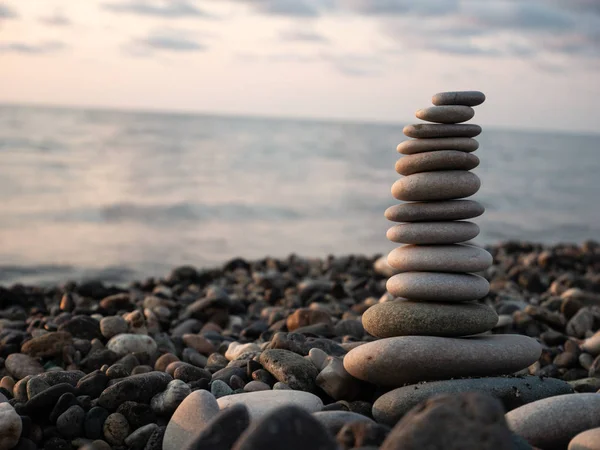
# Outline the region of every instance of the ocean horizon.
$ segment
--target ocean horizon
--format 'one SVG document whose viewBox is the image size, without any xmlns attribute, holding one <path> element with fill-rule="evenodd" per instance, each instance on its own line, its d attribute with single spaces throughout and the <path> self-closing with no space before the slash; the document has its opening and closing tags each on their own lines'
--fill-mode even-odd
<svg viewBox="0 0 600 450">
<path fill-rule="evenodd" d="M 0 222 L 0 284 L 25 283 L 51 283 L 94 278 L 120 283 L 149 276 L 162 276 L 175 266 L 186 264 L 209 268 L 233 258 L 284 257 L 291 253 L 307 257 L 351 254 L 382 255 L 396 246 L 385 239 L 385 231 L 391 224 L 382 216 L 386 208 L 397 203 L 390 194 L 390 186 L 399 176 L 394 170 L 397 144 L 405 139 L 401 129 L 415 118 L 397 124 L 300 118 L 274 118 L 143 111 L 16 105 L 0 105 L 0 184 L 4 207 Z M 596 174 L 600 173 L 599 135 L 592 133 L 569 133 L 484 127 L 476 154 L 482 162 L 474 171 L 482 180 L 482 188 L 473 198 L 486 206 L 486 214 L 473 220 L 482 228 L 474 242 L 483 246 L 509 240 L 532 241 L 547 244 L 582 241 L 600 238 L 600 211 L 598 207 Z"/>
</svg>

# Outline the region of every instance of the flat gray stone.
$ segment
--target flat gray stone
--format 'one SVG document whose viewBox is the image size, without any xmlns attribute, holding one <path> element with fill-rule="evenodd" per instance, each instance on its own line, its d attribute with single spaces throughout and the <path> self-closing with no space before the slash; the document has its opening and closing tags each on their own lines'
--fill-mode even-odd
<svg viewBox="0 0 600 450">
<path fill-rule="evenodd" d="M 124 356 L 130 353 L 138 352 L 152 355 L 157 349 L 157 345 L 153 338 L 147 335 L 137 334 L 118 334 L 110 339 L 106 345 L 107 349 L 112 350 L 120 356 Z"/>
<path fill-rule="evenodd" d="M 392 185 L 391 192 L 395 199 L 406 201 L 425 201 L 448 200 L 457 199 L 471 196 L 477 192 L 481 186 L 481 182 L 477 175 L 471 172 L 458 170 L 456 171 L 440 171 L 416 173 L 399 179 Z"/>
<path fill-rule="evenodd" d="M 449 303 L 417 302 L 406 300 L 395 300 L 371 306 L 362 316 L 363 326 L 368 333 L 379 338 L 416 335 L 458 337 L 478 334 L 491 330 L 497 323 L 498 317 L 495 311 L 487 305 L 476 303 Z"/>
<path fill-rule="evenodd" d="M 596 393 L 580 393 L 563 395 L 547 398 L 527 404 L 511 411 L 506 414 L 506 419 L 509 426 L 513 431 L 527 440 L 531 445 L 547 450 L 564 449 L 575 436 L 582 432 L 593 428 L 600 427 L 600 395 Z"/>
<path fill-rule="evenodd" d="M 421 301 L 457 302 L 477 300 L 487 295 L 489 291 L 489 282 L 483 277 L 473 274 L 444 273 L 428 272 L 404 272 L 391 276 L 388 280 L 386 286 L 387 290 L 395 297 L 399 297 Z"/>
<path fill-rule="evenodd" d="M 450 245 L 405 245 L 392 250 L 388 256 L 388 264 L 394 268 L 402 272 L 428 272 L 476 272 L 484 270 L 488 268 L 492 265 L 493 259 L 490 253 L 481 248 L 469 245 L 461 244 L 452 244 Z"/>
<path fill-rule="evenodd" d="M 403 127 L 403 133 L 408 137 L 419 139 L 426 139 L 452 137 L 463 137 L 472 138 L 478 136 L 482 130 L 479 125 L 471 124 L 413 124 Z"/>
<path fill-rule="evenodd" d="M 481 104 L 486 100 L 485 94 L 479 91 L 450 91 L 448 92 L 443 92 L 435 94 L 432 98 L 432 103 L 437 106 L 446 105 L 453 105 L 476 106 Z"/>
<path fill-rule="evenodd" d="M 435 106 L 418 110 L 416 113 L 416 117 L 424 121 L 446 124 L 453 124 L 465 122 L 473 118 L 476 112 L 471 107 L 462 105 L 443 105 L 441 106 Z"/>
<path fill-rule="evenodd" d="M 527 367 L 539 359 L 542 350 L 540 344 L 535 340 L 526 336 L 506 335 L 479 336 L 464 338 L 454 338 L 427 336 L 407 336 L 386 338 L 364 344 L 350 351 L 344 358 L 344 366 L 349 373 L 357 378 L 380 386 L 391 387 L 399 387 L 405 384 L 433 380 L 440 380 L 461 377 L 493 376 L 513 373 Z"/>
<path fill-rule="evenodd" d="M 214 396 L 209 392 L 205 390 L 198 390 L 191 393 L 176 409 L 167 426 L 164 437 L 162 450 L 178 450 L 185 446 L 206 427 L 209 422 L 219 413 L 219 406 Z"/>
<path fill-rule="evenodd" d="M 313 413 L 313 417 L 319 421 L 333 436 L 337 435 L 340 429 L 347 424 L 355 422 L 366 422 L 374 424 L 375 422 L 371 419 L 361 414 L 349 411 L 322 411 L 320 412 Z"/>
<path fill-rule="evenodd" d="M 485 209 L 481 204 L 476 201 L 470 200 L 450 200 L 452 201 L 422 202 L 405 203 L 389 207 L 385 212 L 385 216 L 388 220 L 397 222 L 445 221 L 469 219 L 480 216 L 484 213 Z"/>
<path fill-rule="evenodd" d="M 411 139 L 401 142 L 397 147 L 397 152 L 407 155 L 418 154 L 418 153 L 438 151 L 453 150 L 465 152 L 473 152 L 479 148 L 479 144 L 477 140 L 471 138 L 461 137 L 450 137 L 446 138 L 424 139 Z"/>
<path fill-rule="evenodd" d="M 480 162 L 479 158 L 473 154 L 454 150 L 440 150 L 415 154 L 413 155 L 406 155 L 398 159 L 394 168 L 399 174 L 407 176 L 415 173 L 446 170 L 470 170 L 476 168 Z"/>
<path fill-rule="evenodd" d="M 438 394 L 453 394 L 467 392 L 477 392 L 486 393 L 495 397 L 502 401 L 504 408 L 508 411 L 529 403 L 548 397 L 573 393 L 571 386 L 563 380 L 533 376 L 524 376 L 522 377 L 500 377 L 474 378 L 438 381 L 406 386 L 395 389 L 383 395 L 376 400 L 373 406 L 373 415 L 376 421 L 393 426 L 411 409 L 418 404 Z"/>
<path fill-rule="evenodd" d="M 569 443 L 568 450 L 600 450 L 600 426 L 580 433 L 573 438 Z"/>
<path fill-rule="evenodd" d="M 480 229 L 475 223 L 459 221 L 440 221 L 436 222 L 407 223 L 393 226 L 388 230 L 386 235 L 389 240 L 393 242 L 411 244 L 453 244 L 468 241 L 476 237 L 479 233 Z"/>
<path fill-rule="evenodd" d="M 271 390 L 269 391 L 260 391 L 245 393 L 231 395 L 219 398 L 217 402 L 221 410 L 223 410 L 238 404 L 242 404 L 246 406 L 250 416 L 253 421 L 261 418 L 275 410 L 283 406 L 293 405 L 311 413 L 319 411 L 323 408 L 323 403 L 321 399 L 315 395 L 307 392 L 292 390 Z"/>
</svg>

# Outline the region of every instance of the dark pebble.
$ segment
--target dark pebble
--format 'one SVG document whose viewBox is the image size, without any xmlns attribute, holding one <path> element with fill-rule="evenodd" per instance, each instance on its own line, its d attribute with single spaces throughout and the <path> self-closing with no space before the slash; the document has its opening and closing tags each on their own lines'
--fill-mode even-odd
<svg viewBox="0 0 600 450">
<path fill-rule="evenodd" d="M 116 410 L 119 405 L 126 401 L 134 401 L 144 403 L 148 403 L 153 396 L 163 391 L 172 379 L 168 374 L 161 372 L 153 372 L 145 374 L 133 375 L 120 381 L 114 385 L 106 388 L 102 393 L 99 398 L 98 404 L 110 411 Z"/>
<path fill-rule="evenodd" d="M 49 416 L 50 423 L 56 424 L 58 417 L 62 414 L 69 408 L 74 405 L 78 405 L 78 402 L 75 396 L 72 392 L 68 392 L 60 396 Z"/>
<path fill-rule="evenodd" d="M 161 426 L 154 431 L 148 440 L 143 450 L 162 450 L 162 446 L 164 435 L 166 430 L 166 426 Z"/>
<path fill-rule="evenodd" d="M 67 439 L 72 439 L 81 436 L 83 433 L 83 427 L 86 416 L 84 409 L 81 406 L 75 405 L 70 407 L 57 418 L 56 425 L 57 429 L 61 435 Z"/>
<path fill-rule="evenodd" d="M 223 410 L 215 417 L 200 431 L 190 438 L 189 443 L 183 446 L 182 450 L 230 450 L 240 436 L 248 427 L 250 423 L 250 418 L 247 409 L 244 405 L 235 405 L 230 408 Z"/>
<path fill-rule="evenodd" d="M 86 438 L 91 439 L 100 439 L 104 436 L 102 432 L 104 423 L 109 414 L 107 410 L 101 407 L 96 406 L 90 409 L 85 416 L 84 425 L 84 434 Z"/>
</svg>

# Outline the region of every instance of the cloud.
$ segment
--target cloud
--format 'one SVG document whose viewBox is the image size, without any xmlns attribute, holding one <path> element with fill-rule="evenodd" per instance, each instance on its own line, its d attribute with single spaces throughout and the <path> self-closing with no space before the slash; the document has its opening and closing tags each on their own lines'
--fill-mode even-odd
<svg viewBox="0 0 600 450">
<path fill-rule="evenodd" d="M 46 25 L 50 26 L 63 27 L 67 27 L 73 24 L 72 23 L 71 20 L 63 14 L 57 11 L 51 16 L 40 17 L 40 21 Z"/>
<path fill-rule="evenodd" d="M 279 40 L 287 42 L 301 42 L 322 43 L 326 43 L 330 41 L 327 38 L 321 34 L 313 31 L 298 29 L 289 30 L 283 31 L 279 33 Z"/>
<path fill-rule="evenodd" d="M 66 44 L 58 41 L 47 41 L 37 44 L 31 44 L 14 41 L 0 44 L 0 53 L 16 53 L 26 55 L 42 55 L 56 52 L 67 48 Z"/>
<path fill-rule="evenodd" d="M 399 15 L 412 14 L 424 16 L 435 16 L 448 14 L 458 11 L 460 2 L 457 0 L 338 0 L 338 7 L 361 14 L 374 15 Z"/>
<path fill-rule="evenodd" d="M 245 4 L 255 9 L 262 14 L 278 16 L 286 16 L 299 18 L 314 17 L 318 17 L 326 7 L 332 7 L 332 1 L 320 0 L 229 0 L 233 2 Z"/>
<path fill-rule="evenodd" d="M 16 10 L 13 9 L 6 5 L 0 4 L 0 19 L 11 19 L 18 18 L 18 14 L 17 14 Z"/>
<path fill-rule="evenodd" d="M 208 18 L 213 16 L 200 9 L 188 0 L 130 0 L 114 3 L 104 3 L 103 8 L 115 13 L 126 13 L 144 16 L 158 17 L 168 19 L 175 19 L 201 17 Z"/>
<path fill-rule="evenodd" d="M 135 56 L 150 56 L 155 52 L 187 53 L 202 52 L 208 49 L 206 45 L 200 42 L 188 32 L 180 30 L 161 30 L 154 31 L 144 37 L 135 39 L 125 46 L 125 50 L 129 53 Z"/>
</svg>

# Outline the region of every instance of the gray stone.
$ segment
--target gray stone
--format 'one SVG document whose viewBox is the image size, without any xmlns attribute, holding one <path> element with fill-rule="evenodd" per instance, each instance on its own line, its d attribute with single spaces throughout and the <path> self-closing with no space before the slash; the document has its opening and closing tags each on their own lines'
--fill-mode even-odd
<svg viewBox="0 0 600 450">
<path fill-rule="evenodd" d="M 86 413 L 82 407 L 78 405 L 74 405 L 70 407 L 57 418 L 56 425 L 57 429 L 64 438 L 72 439 L 83 435 Z"/>
<path fill-rule="evenodd" d="M 50 387 L 50 385 L 42 379 L 37 376 L 33 376 L 27 383 L 27 396 L 29 400 L 36 395 L 42 392 Z"/>
<path fill-rule="evenodd" d="M 357 378 L 381 386 L 398 387 L 408 383 L 472 376 L 489 376 L 510 374 L 527 367 L 539 359 L 542 347 L 534 339 L 519 335 L 494 335 L 463 338 L 451 338 L 428 336 L 405 336 L 382 339 L 362 345 L 350 351 L 344 358 L 344 366 L 349 373 Z"/>
<path fill-rule="evenodd" d="M 398 159 L 395 165 L 395 169 L 399 174 L 407 176 L 415 173 L 446 170 L 470 170 L 476 168 L 480 162 L 478 157 L 473 154 L 452 150 L 442 150 L 403 156 Z"/>
<path fill-rule="evenodd" d="M 405 203 L 389 207 L 385 212 L 385 216 L 388 220 L 398 222 L 444 221 L 468 219 L 477 217 L 483 214 L 485 210 L 483 206 L 477 202 L 472 200 L 452 200 L 450 201 Z"/>
<path fill-rule="evenodd" d="M 323 408 L 323 403 L 321 399 L 315 395 L 308 392 L 282 389 L 273 389 L 275 390 L 235 394 L 219 398 L 217 402 L 221 410 L 223 410 L 238 404 L 242 404 L 246 406 L 253 421 L 261 418 L 282 406 L 293 405 L 306 411 L 312 413 L 319 411 Z"/>
<path fill-rule="evenodd" d="M 575 436 L 569 443 L 568 450 L 600 450 L 600 427 L 596 427 L 582 432 Z"/>
<path fill-rule="evenodd" d="M 328 357 L 316 379 L 316 384 L 326 393 L 335 400 L 345 400 L 352 401 L 359 395 L 361 388 L 361 383 L 353 377 L 346 371 L 340 358 L 334 357 Z"/>
<path fill-rule="evenodd" d="M 332 435 L 336 435 L 342 427 L 343 427 L 347 424 L 355 422 L 363 422 L 376 423 L 371 419 L 361 414 L 349 411 L 322 411 L 320 412 L 313 413 L 313 417 L 317 419 Z"/>
<path fill-rule="evenodd" d="M 103 434 L 106 442 L 114 446 L 118 446 L 123 445 L 126 438 L 128 437 L 130 432 L 129 425 L 125 417 L 119 413 L 113 413 L 108 416 L 103 425 Z"/>
<path fill-rule="evenodd" d="M 375 401 L 372 412 L 376 421 L 393 426 L 410 410 L 418 404 L 438 394 L 452 394 L 468 392 L 479 392 L 489 394 L 500 400 L 507 411 L 538 400 L 554 396 L 573 393 L 573 389 L 567 382 L 557 379 L 534 376 L 524 376 L 522 377 L 497 377 L 458 379 L 454 380 L 436 381 L 401 387 L 384 394 Z"/>
<path fill-rule="evenodd" d="M 443 138 L 450 137 L 461 137 L 472 138 L 478 136 L 482 130 L 480 126 L 473 124 L 414 124 L 403 127 L 403 133 L 409 137 L 419 139 Z"/>
<path fill-rule="evenodd" d="M 19 353 L 13 353 L 8 355 L 4 363 L 5 367 L 9 374 L 17 380 L 19 380 L 29 375 L 37 375 L 43 373 L 44 370 L 40 363 L 35 359 L 27 355 Z"/>
<path fill-rule="evenodd" d="M 198 390 L 191 393 L 179 406 L 171 418 L 168 424 L 164 435 L 163 446 L 163 450 L 179 450 L 188 444 L 191 439 L 204 429 L 207 425 L 219 412 L 219 406 L 214 396 L 209 392 L 205 390 Z"/>
<path fill-rule="evenodd" d="M 479 91 L 450 91 L 448 92 L 443 92 L 435 94 L 432 98 L 432 103 L 437 106 L 446 105 L 461 105 L 473 107 L 481 104 L 486 100 L 485 94 Z"/>
<path fill-rule="evenodd" d="M 268 384 L 261 381 L 256 380 L 252 380 L 245 385 L 243 389 L 247 392 L 255 392 L 260 391 L 271 390 L 271 388 Z"/>
<path fill-rule="evenodd" d="M 186 397 L 191 394 L 191 389 L 189 385 L 183 381 L 179 380 L 171 380 L 168 384 L 163 392 L 156 394 L 151 400 L 151 408 L 156 414 L 163 415 L 171 415 Z"/>
<path fill-rule="evenodd" d="M 137 429 L 133 432 L 126 438 L 124 442 L 127 447 L 132 450 L 140 450 L 144 448 L 150 437 L 155 431 L 159 428 L 157 424 L 148 424 Z"/>
<path fill-rule="evenodd" d="M 314 392 L 316 388 L 315 382 L 318 372 L 312 363 L 296 353 L 287 350 L 277 349 L 270 349 L 261 353 L 259 360 L 265 369 L 269 372 L 278 380 L 287 384 L 294 389 L 310 392 Z"/>
<path fill-rule="evenodd" d="M 489 283 L 485 278 L 473 274 L 430 272 L 403 272 L 389 278 L 386 285 L 387 289 L 394 297 L 398 297 L 421 301 L 454 302 L 477 300 L 487 295 L 489 291 Z"/>
<path fill-rule="evenodd" d="M 164 390 L 170 381 L 172 381 L 172 377 L 166 373 L 160 372 L 150 372 L 141 374 L 133 375 L 118 381 L 104 390 L 98 400 L 98 405 L 104 407 L 110 411 L 114 410 L 122 403 L 126 401 L 133 401 L 141 403 L 149 403 L 154 396 Z"/>
<path fill-rule="evenodd" d="M 16 446 L 21 436 L 22 428 L 22 420 L 13 407 L 13 406 L 6 402 L 0 404 L 0 450 L 9 450 Z"/>
<path fill-rule="evenodd" d="M 214 380 L 211 384 L 210 390 L 213 395 L 218 399 L 219 398 L 227 395 L 231 395 L 233 392 L 232 388 L 228 384 L 221 380 Z"/>
<path fill-rule="evenodd" d="M 379 450 L 414 450 L 433 449 L 456 450 L 514 450 L 512 435 L 507 426 L 502 406 L 499 401 L 490 396 L 479 393 L 463 393 L 452 395 L 440 395 L 427 400 L 416 407 L 403 417 L 394 427 L 381 446 Z"/>
<path fill-rule="evenodd" d="M 393 226 L 387 232 L 387 238 L 393 242 L 411 244 L 451 244 L 465 242 L 475 238 L 479 233 L 480 229 L 475 223 L 463 221 L 440 221 L 438 222 L 428 222 L 406 223 Z"/>
<path fill-rule="evenodd" d="M 205 428 L 192 437 L 188 444 L 183 446 L 182 450 L 230 450 L 243 432 L 247 429 L 250 424 L 250 418 L 247 409 L 244 405 L 239 404 L 220 412 Z"/>
<path fill-rule="evenodd" d="M 425 271 L 440 272 L 476 272 L 484 270 L 490 267 L 493 261 L 491 254 L 481 248 L 473 246 L 461 244 L 454 244 L 450 245 L 406 245 L 392 250 L 388 256 L 388 264 L 402 272 L 421 272 Z"/>
<path fill-rule="evenodd" d="M 467 152 L 471 152 L 475 151 L 479 148 L 479 144 L 477 140 L 471 138 L 461 137 L 446 137 L 448 138 L 425 139 L 411 139 L 401 142 L 397 147 L 397 151 L 402 154 L 409 155 L 425 152 L 453 150 Z"/>
<path fill-rule="evenodd" d="M 144 353 L 151 355 L 157 351 L 157 344 L 150 336 L 138 334 L 118 334 L 110 339 L 106 345 L 107 349 L 114 351 L 118 356 L 124 356 L 130 353 Z"/>
<path fill-rule="evenodd" d="M 123 317 L 119 316 L 110 316 L 100 319 L 100 329 L 102 334 L 106 339 L 110 339 L 117 335 L 127 333 L 129 326 L 127 322 Z"/>
<path fill-rule="evenodd" d="M 446 124 L 453 124 L 465 122 L 473 118 L 476 112 L 471 107 L 462 105 L 443 105 L 441 106 L 435 106 L 418 110 L 416 113 L 416 117 L 425 121 Z"/>
<path fill-rule="evenodd" d="M 432 201 L 458 199 L 471 196 L 479 190 L 481 183 L 479 178 L 474 173 L 466 171 L 454 171 L 440 171 L 416 173 L 399 179 L 392 185 L 391 192 L 395 199 L 406 201 Z"/>
<path fill-rule="evenodd" d="M 495 311 L 489 306 L 477 303 L 451 303 L 417 302 L 405 300 L 395 300 L 390 302 L 380 303 L 369 308 L 362 316 L 363 325 L 368 333 L 379 338 L 414 335 L 441 336 L 455 337 L 472 335 L 491 330 L 497 323 L 498 317 Z"/>
<path fill-rule="evenodd" d="M 522 406 L 507 413 L 506 417 L 509 427 L 515 432 L 527 440 L 531 445 L 547 450 L 562 449 L 566 448 L 569 442 L 579 433 L 600 426 L 600 395 L 593 393 L 580 393 L 563 395 L 547 398 Z"/>
</svg>

